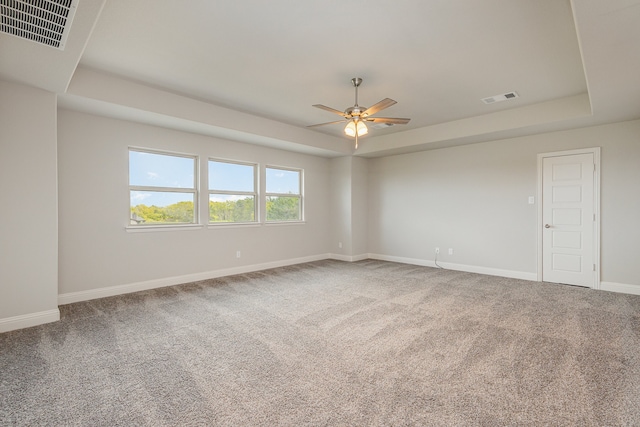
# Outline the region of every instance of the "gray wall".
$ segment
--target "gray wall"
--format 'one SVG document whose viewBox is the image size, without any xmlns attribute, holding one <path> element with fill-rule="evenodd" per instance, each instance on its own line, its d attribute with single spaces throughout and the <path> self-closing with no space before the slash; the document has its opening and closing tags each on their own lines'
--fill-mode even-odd
<svg viewBox="0 0 640 427">
<path fill-rule="evenodd" d="M 330 201 L 331 209 L 330 251 L 338 258 L 346 261 L 350 261 L 367 258 L 368 206 L 368 160 L 356 157 L 349 156 L 331 159 L 331 197 Z M 342 242 L 342 249 L 338 246 Z"/>
<path fill-rule="evenodd" d="M 60 109 L 58 123 L 60 242 L 60 295 L 174 277 L 188 279 L 194 274 L 207 274 L 237 268 L 327 256 L 330 209 L 327 202 L 329 197 L 329 159 L 244 144 Z M 304 224 L 217 227 L 153 232 L 127 232 L 129 203 L 128 182 L 128 145 L 195 154 L 201 157 L 201 188 L 206 192 L 206 159 L 213 157 L 304 169 L 304 199 L 306 215 Z M 236 250 L 242 251 L 241 259 L 236 258 Z"/>
<path fill-rule="evenodd" d="M 531 276 L 537 271 L 537 205 L 528 205 L 528 197 L 537 195 L 537 154 L 578 148 L 601 147 L 601 281 L 640 286 L 640 225 L 638 221 L 640 209 L 640 120 L 594 127 L 374 159 L 369 164 L 369 253 L 414 260 L 433 260 L 435 246 L 442 248 L 438 260 L 468 267 L 480 267 Z M 454 255 L 446 254 L 449 247 L 454 249 Z"/>
<path fill-rule="evenodd" d="M 56 161 L 56 95 L 45 91 L 0 80 L 0 193 L 2 197 L 2 207 L 0 211 L 0 331 L 12 329 L 16 326 L 24 327 L 55 320 L 59 317 L 57 302 L 57 178 Z"/>
<path fill-rule="evenodd" d="M 357 157 L 352 157 L 352 181 L 351 192 L 352 214 L 351 219 L 353 234 L 352 245 L 353 251 L 353 255 L 358 258 L 366 258 L 368 251 L 368 224 L 369 218 L 368 199 L 369 195 L 368 180 L 368 160 Z"/>
<path fill-rule="evenodd" d="M 352 186 L 351 180 L 352 170 L 352 157 L 340 157 L 331 159 L 331 193 L 329 202 L 331 206 L 331 228 L 329 231 L 331 252 L 335 253 L 340 259 L 347 260 L 353 255 L 351 216 L 352 216 L 351 196 Z M 342 247 L 338 247 L 341 242 Z"/>
</svg>

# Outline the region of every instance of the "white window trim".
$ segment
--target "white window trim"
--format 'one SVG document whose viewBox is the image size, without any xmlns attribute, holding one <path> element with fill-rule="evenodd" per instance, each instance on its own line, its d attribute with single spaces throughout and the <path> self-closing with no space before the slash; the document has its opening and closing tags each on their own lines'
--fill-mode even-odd
<svg viewBox="0 0 640 427">
<path fill-rule="evenodd" d="M 306 224 L 306 220 L 283 220 L 281 221 L 273 221 L 265 222 L 263 225 L 266 227 L 276 227 L 287 226 L 298 225 L 302 225 Z"/>
<path fill-rule="evenodd" d="M 259 164 L 250 162 L 219 158 L 209 157 L 207 161 L 207 224 L 209 228 L 224 227 L 242 227 L 260 225 L 260 198 L 258 189 L 259 187 L 259 181 L 258 177 L 260 169 Z M 212 222 L 209 213 L 209 204 L 212 194 L 245 195 L 254 197 L 254 221 L 238 222 Z M 212 162 L 226 163 L 249 166 L 253 166 L 253 182 L 254 192 L 239 191 L 217 190 L 209 188 L 209 162 Z"/>
<path fill-rule="evenodd" d="M 264 172 L 265 170 L 265 190 L 264 197 L 265 205 L 265 212 L 264 225 L 270 225 L 302 224 L 305 223 L 304 194 L 304 169 L 273 165 L 265 165 Z M 267 169 L 275 169 L 295 172 L 299 172 L 299 193 L 294 195 L 290 193 L 274 193 L 266 191 L 266 173 Z M 299 208 L 299 219 L 293 220 L 267 220 L 266 203 L 268 197 L 294 197 L 300 199 Z"/>
<path fill-rule="evenodd" d="M 126 231 L 134 233 L 143 232 L 163 232 L 167 231 L 188 230 L 196 230 L 204 228 L 202 224 L 189 224 L 180 223 L 176 224 L 152 224 L 144 226 L 138 225 L 132 225 L 125 227 Z"/>
<path fill-rule="evenodd" d="M 187 158 L 193 160 L 194 164 L 193 177 L 194 175 L 193 188 L 165 187 L 141 186 L 131 185 L 130 167 L 129 163 L 127 169 L 128 181 L 129 206 L 127 218 L 127 225 L 125 228 L 128 232 L 133 231 L 169 231 L 169 229 L 178 229 L 201 228 L 199 210 L 199 156 L 193 154 L 176 152 L 165 150 L 150 149 L 141 147 L 129 146 L 127 150 L 127 157 L 129 162 L 129 152 L 133 151 L 152 154 Z M 132 191 L 145 191 L 168 192 L 173 192 L 185 194 L 193 194 L 194 212 L 194 219 L 192 223 L 165 223 L 131 224 L 131 204 L 130 199 Z"/>
</svg>

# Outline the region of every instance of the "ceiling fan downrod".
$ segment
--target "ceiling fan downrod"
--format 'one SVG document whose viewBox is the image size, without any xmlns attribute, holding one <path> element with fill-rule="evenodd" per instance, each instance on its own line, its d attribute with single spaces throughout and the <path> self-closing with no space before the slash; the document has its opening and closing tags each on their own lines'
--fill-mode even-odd
<svg viewBox="0 0 640 427">
<path fill-rule="evenodd" d="M 362 82 L 362 78 L 356 77 L 358 78 L 352 78 L 351 81 L 355 88 L 355 103 L 354 107 L 358 107 L 358 88 Z"/>
</svg>

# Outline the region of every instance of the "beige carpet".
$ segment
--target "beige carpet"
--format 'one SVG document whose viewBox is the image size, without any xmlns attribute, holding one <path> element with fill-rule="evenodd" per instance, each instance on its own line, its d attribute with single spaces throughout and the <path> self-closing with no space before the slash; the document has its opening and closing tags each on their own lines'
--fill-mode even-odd
<svg viewBox="0 0 640 427">
<path fill-rule="evenodd" d="M 597 426 L 640 425 L 640 296 L 635 296 L 370 260 L 354 263 L 323 261 L 62 306 L 60 322 L 0 335 L 0 425 L 163 426 L 217 425 L 226 426 L 512 426 L 555 425 Z"/>
</svg>

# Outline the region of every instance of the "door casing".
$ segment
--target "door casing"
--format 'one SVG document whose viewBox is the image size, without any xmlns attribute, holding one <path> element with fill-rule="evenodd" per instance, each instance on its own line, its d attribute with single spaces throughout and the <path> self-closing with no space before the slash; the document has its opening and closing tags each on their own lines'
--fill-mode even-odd
<svg viewBox="0 0 640 427">
<path fill-rule="evenodd" d="M 594 251 L 593 258 L 596 270 L 594 274 L 595 278 L 592 289 L 600 289 L 600 147 L 588 148 L 555 152 L 543 153 L 538 154 L 537 163 L 538 174 L 537 179 L 537 198 L 538 202 L 537 219 L 537 281 L 543 281 L 543 233 L 544 229 L 543 218 L 543 159 L 550 157 L 554 157 L 584 154 L 593 154 L 595 167 L 594 180 L 594 209 L 595 219 L 594 223 L 593 244 Z"/>
</svg>

